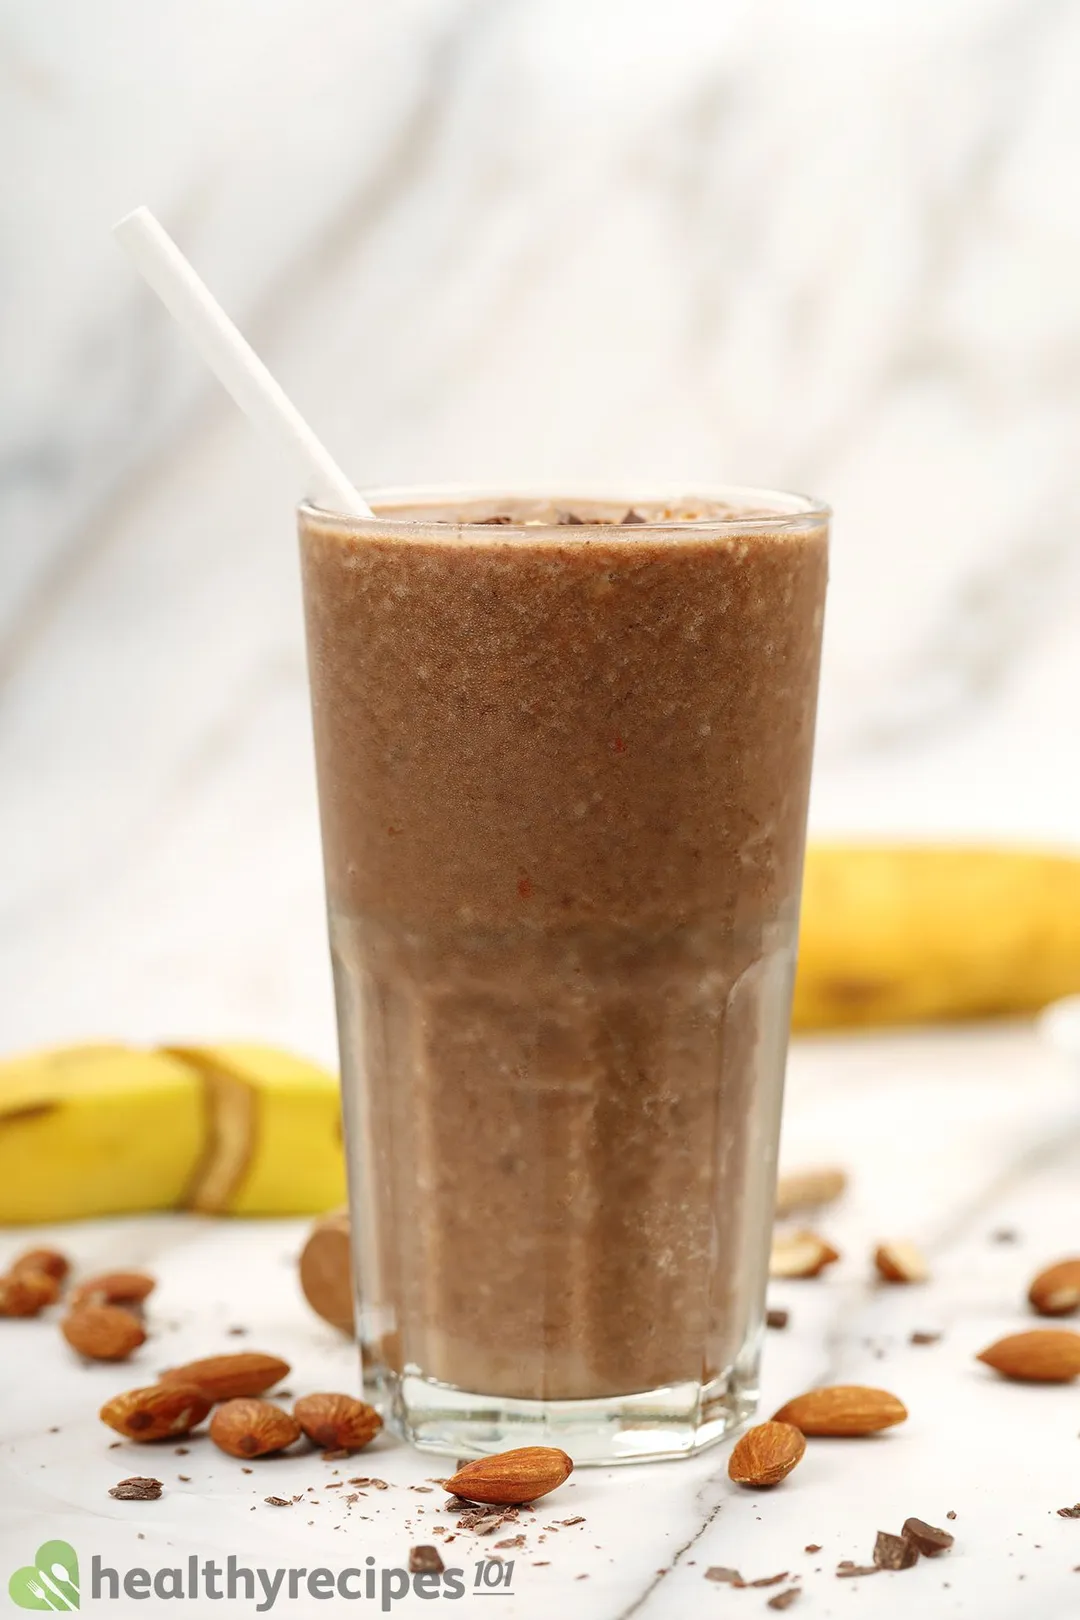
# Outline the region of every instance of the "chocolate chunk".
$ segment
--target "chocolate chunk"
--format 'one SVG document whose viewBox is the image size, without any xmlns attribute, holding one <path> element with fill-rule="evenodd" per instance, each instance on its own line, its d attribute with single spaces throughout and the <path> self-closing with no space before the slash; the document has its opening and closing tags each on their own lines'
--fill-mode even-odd
<svg viewBox="0 0 1080 1620">
<path fill-rule="evenodd" d="M 411 1548 L 409 1553 L 408 1568 L 410 1573 L 429 1574 L 437 1574 L 442 1572 L 445 1566 L 437 1548 L 431 1545 L 421 1545 Z"/>
<path fill-rule="evenodd" d="M 764 1588 L 776 1585 L 788 1578 L 789 1572 L 785 1570 L 777 1574 L 769 1577 L 758 1578 L 751 1581 L 746 1585 L 755 1588 Z"/>
<path fill-rule="evenodd" d="M 649 520 L 637 512 L 634 508 L 630 508 L 621 520 L 620 526 L 625 526 L 646 524 Z"/>
<path fill-rule="evenodd" d="M 954 1544 L 954 1538 L 949 1532 L 931 1525 L 915 1517 L 908 1517 L 902 1528 L 902 1535 L 926 1556 L 931 1557 L 947 1550 Z M 951 1512 L 947 1517 L 956 1517 Z"/>
<path fill-rule="evenodd" d="M 747 1585 L 738 1571 L 720 1566 L 712 1566 L 704 1571 L 704 1577 L 711 1581 L 730 1584 L 734 1587 L 743 1588 Z"/>
<path fill-rule="evenodd" d="M 921 1346 L 935 1344 L 941 1340 L 942 1336 L 941 1331 L 915 1330 L 909 1335 L 909 1342 L 913 1345 Z"/>
<path fill-rule="evenodd" d="M 119 1500 L 132 1500 L 145 1501 L 159 1499 L 162 1493 L 162 1482 L 154 1478 L 134 1476 L 121 1481 L 109 1490 L 109 1495 Z"/>
<path fill-rule="evenodd" d="M 1058 1515 L 1065 1518 L 1080 1518 L 1080 1502 L 1070 1507 L 1063 1507 L 1056 1510 Z"/>
<path fill-rule="evenodd" d="M 766 1314 L 766 1324 L 768 1328 L 781 1330 L 787 1327 L 789 1320 L 789 1311 L 781 1308 L 770 1308 Z"/>
<path fill-rule="evenodd" d="M 268 1505 L 272 1505 L 278 1507 L 283 1507 L 293 1505 L 290 1500 L 279 1496 L 269 1496 L 263 1500 Z"/>
<path fill-rule="evenodd" d="M 846 1560 L 839 1563 L 835 1573 L 838 1578 L 850 1578 L 876 1574 L 881 1572 L 881 1566 L 875 1564 L 867 1565 L 858 1565 Z"/>
<path fill-rule="evenodd" d="M 956 1519 L 957 1515 L 954 1510 L 949 1510 L 946 1514 L 946 1518 L 951 1521 Z"/>
<path fill-rule="evenodd" d="M 809 1554 L 815 1554 L 822 1550 L 822 1544 L 812 1544 L 814 1543 L 805 1545 L 804 1551 Z"/>
<path fill-rule="evenodd" d="M 768 1600 L 767 1607 L 776 1610 L 786 1610 L 798 1597 L 801 1589 L 797 1587 L 791 1587 L 782 1592 L 776 1594 Z"/>
<path fill-rule="evenodd" d="M 905 1535 L 896 1535 L 889 1532 L 879 1531 L 876 1538 L 873 1556 L 875 1564 L 883 1569 L 898 1570 L 914 1566 L 919 1556 L 919 1548 L 912 1537 Z"/>
</svg>

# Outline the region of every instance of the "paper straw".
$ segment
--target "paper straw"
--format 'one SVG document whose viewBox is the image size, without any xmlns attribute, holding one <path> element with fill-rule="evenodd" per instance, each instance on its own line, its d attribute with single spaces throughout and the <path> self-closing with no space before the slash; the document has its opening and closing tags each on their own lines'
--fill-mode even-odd
<svg viewBox="0 0 1080 1620">
<path fill-rule="evenodd" d="M 153 290 L 191 338 L 214 373 L 243 412 L 290 455 L 306 481 L 306 492 L 316 504 L 350 515 L 372 518 L 373 512 L 316 436 L 152 213 L 145 207 L 136 208 L 113 227 L 114 235 Z"/>
</svg>

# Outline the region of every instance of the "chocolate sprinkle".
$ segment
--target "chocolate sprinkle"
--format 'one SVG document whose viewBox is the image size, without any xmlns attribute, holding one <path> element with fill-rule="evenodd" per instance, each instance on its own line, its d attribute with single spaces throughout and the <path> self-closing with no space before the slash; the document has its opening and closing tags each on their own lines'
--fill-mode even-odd
<svg viewBox="0 0 1080 1620">
<path fill-rule="evenodd" d="M 443 1572 L 445 1566 L 437 1548 L 432 1545 L 419 1545 L 410 1549 L 408 1565 L 409 1573 L 436 1574 Z"/>
<path fill-rule="evenodd" d="M 162 1494 L 162 1482 L 154 1478 L 134 1476 L 120 1482 L 109 1490 L 109 1496 L 119 1500 L 131 1500 L 146 1501 L 159 1499 Z"/>
</svg>

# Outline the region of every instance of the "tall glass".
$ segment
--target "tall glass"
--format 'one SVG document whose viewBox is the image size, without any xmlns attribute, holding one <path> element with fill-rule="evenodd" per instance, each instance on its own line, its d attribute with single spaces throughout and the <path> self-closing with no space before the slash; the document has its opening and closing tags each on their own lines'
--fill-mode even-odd
<svg viewBox="0 0 1080 1620">
<path fill-rule="evenodd" d="M 580 1464 L 685 1455 L 713 1442 L 752 1411 L 756 1398 L 827 566 L 827 509 L 801 497 L 741 489 L 596 495 L 464 491 L 392 492 L 373 497 L 374 521 L 302 508 L 300 530 L 319 790 L 342 1067 L 364 1373 L 394 1428 L 417 1444 L 461 1456 L 537 1442 L 562 1445 Z"/>
</svg>

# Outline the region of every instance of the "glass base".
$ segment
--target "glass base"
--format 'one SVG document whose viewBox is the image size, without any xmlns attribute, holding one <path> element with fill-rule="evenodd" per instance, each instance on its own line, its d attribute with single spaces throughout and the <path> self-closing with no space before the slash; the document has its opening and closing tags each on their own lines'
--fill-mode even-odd
<svg viewBox="0 0 1080 1620">
<path fill-rule="evenodd" d="M 633 1394 L 585 1400 L 546 1401 L 485 1396 L 464 1391 L 414 1373 L 398 1374 L 383 1370 L 368 1380 L 391 1429 L 418 1448 L 463 1459 L 523 1446 L 552 1445 L 567 1451 L 577 1466 L 605 1466 L 688 1457 L 713 1445 L 745 1423 L 755 1413 L 758 1387 L 730 1372 L 706 1384 L 687 1382 Z"/>
</svg>

